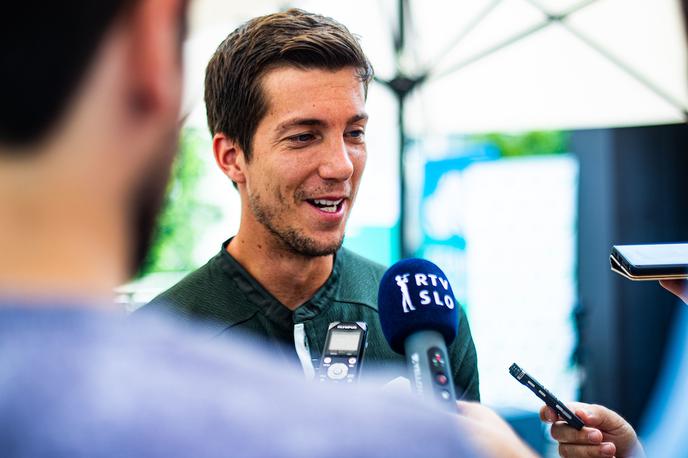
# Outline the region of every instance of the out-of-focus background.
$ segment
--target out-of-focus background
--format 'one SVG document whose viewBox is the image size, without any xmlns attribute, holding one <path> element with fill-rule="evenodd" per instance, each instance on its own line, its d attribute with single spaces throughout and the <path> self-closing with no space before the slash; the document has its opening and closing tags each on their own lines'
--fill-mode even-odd
<svg viewBox="0 0 688 458">
<path fill-rule="evenodd" d="M 618 411 L 638 428 L 662 362 L 665 344 L 677 311 L 675 300 L 654 283 L 632 283 L 612 273 L 607 262 L 611 244 L 688 241 L 688 197 L 684 177 L 688 168 L 688 136 L 685 125 L 688 96 L 685 38 L 677 0 L 352 0 L 348 1 L 306 0 L 194 0 L 186 47 L 185 125 L 179 155 L 153 251 L 139 279 L 118 289 L 120 302 L 133 309 L 208 260 L 239 227 L 239 196 L 214 163 L 202 98 L 205 65 L 218 44 L 240 24 L 252 17 L 294 6 L 333 17 L 359 36 L 377 74 L 369 92 L 368 162 L 344 245 L 387 266 L 408 255 L 432 259 L 446 272 L 469 317 L 478 352 L 483 402 L 500 408 L 541 453 L 552 453 L 534 413 L 541 403 L 508 375 L 508 367 L 515 361 L 561 398 L 600 403 Z"/>
</svg>

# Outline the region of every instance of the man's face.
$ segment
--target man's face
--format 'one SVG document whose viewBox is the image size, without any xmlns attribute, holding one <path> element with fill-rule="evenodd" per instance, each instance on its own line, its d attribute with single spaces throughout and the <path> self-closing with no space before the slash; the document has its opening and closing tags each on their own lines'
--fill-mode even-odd
<svg viewBox="0 0 688 458">
<path fill-rule="evenodd" d="M 262 86 L 268 108 L 254 135 L 251 160 L 246 166 L 246 191 L 251 217 L 263 225 L 279 243 L 292 252 L 307 256 L 321 256 L 334 253 L 341 245 L 347 220 L 356 195 L 366 159 L 365 130 L 367 121 L 364 90 L 354 68 L 345 68 L 337 71 L 313 69 L 306 70 L 284 67 L 270 71 L 263 77 Z"/>
</svg>

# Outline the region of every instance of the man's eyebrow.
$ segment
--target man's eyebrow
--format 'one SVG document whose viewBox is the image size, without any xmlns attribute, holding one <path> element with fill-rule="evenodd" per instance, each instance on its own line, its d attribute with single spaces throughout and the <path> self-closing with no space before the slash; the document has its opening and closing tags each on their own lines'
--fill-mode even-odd
<svg viewBox="0 0 688 458">
<path fill-rule="evenodd" d="M 307 126 L 324 126 L 326 123 L 322 120 L 314 118 L 293 118 L 282 123 L 278 125 L 275 130 L 277 134 L 281 134 L 286 131 L 294 127 Z M 368 113 L 360 113 L 351 117 L 347 122 L 348 124 L 352 124 L 356 122 L 368 119 Z"/>
<path fill-rule="evenodd" d="M 360 114 L 355 115 L 348 120 L 348 124 L 351 124 L 359 121 L 366 120 L 367 120 L 369 116 L 368 115 L 367 113 L 358 113 Z"/>
<path fill-rule="evenodd" d="M 276 129 L 276 133 L 280 134 L 294 127 L 303 126 L 321 126 L 325 124 L 322 120 L 311 118 L 295 118 L 284 122 L 278 125 Z"/>
</svg>

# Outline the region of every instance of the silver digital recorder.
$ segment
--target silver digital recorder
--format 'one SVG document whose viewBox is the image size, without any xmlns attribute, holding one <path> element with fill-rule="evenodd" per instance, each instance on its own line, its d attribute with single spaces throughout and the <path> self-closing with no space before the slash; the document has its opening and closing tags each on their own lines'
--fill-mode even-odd
<svg viewBox="0 0 688 458">
<path fill-rule="evenodd" d="M 359 378 L 363 356 L 367 342 L 367 326 L 365 322 L 332 322 L 328 327 L 328 332 L 320 363 L 319 374 L 320 382 L 353 383 Z"/>
</svg>

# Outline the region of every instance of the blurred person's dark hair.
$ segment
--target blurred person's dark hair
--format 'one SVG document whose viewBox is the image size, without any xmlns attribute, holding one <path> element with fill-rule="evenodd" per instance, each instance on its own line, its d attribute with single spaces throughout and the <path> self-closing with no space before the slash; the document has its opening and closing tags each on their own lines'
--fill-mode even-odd
<svg viewBox="0 0 688 458">
<path fill-rule="evenodd" d="M 75 0 L 43 1 L 21 0 L 8 8 L 0 32 L 2 47 L 0 57 L 0 142 L 12 146 L 22 146 L 39 141 L 53 126 L 67 105 L 70 97 L 78 86 L 110 25 L 120 16 L 128 11 L 139 0 Z M 25 151 L 17 148 L 2 151 Z"/>
<path fill-rule="evenodd" d="M 351 34 L 346 27 L 330 18 L 295 9 L 252 19 L 231 33 L 219 46 L 207 66 L 205 81 L 205 98 L 209 128 L 212 134 L 222 133 L 238 143 L 244 152 L 246 160 L 250 161 L 252 139 L 259 123 L 267 111 L 267 102 L 261 88 L 262 77 L 270 70 L 278 67 L 289 66 L 301 69 L 319 69 L 338 70 L 348 66 L 358 69 L 358 75 L 366 90 L 373 76 L 373 70 L 356 37 Z"/>
<path fill-rule="evenodd" d="M 685 28 L 687 39 L 688 37 L 688 0 L 682 0 L 682 7 L 684 23 L 684 30 Z"/>
<path fill-rule="evenodd" d="M 185 32 L 187 0 L 84 0 L 44 1 L 26 0 L 11 3 L 5 12 L 0 32 L 0 156 L 2 174 L 0 196 L 4 201 L 2 219 L 13 222 L 2 226 L 5 249 L 21 234 L 42 238 L 48 227 L 62 227 L 61 231 L 53 231 L 50 245 L 56 250 L 79 249 L 82 255 L 73 257 L 84 263 L 92 254 L 91 246 L 112 242 L 124 262 L 112 261 L 116 269 L 103 264 L 102 270 L 91 269 L 94 277 L 110 278 L 133 274 L 145 256 L 177 146 L 181 77 L 181 45 Z M 43 284 L 45 290 L 60 282 L 51 280 L 58 269 L 40 264 L 41 245 L 37 242 L 27 247 L 17 242 L 14 257 L 23 262 L 21 270 L 6 263 L 1 278 L 5 287 L 23 291 L 34 289 L 31 282 Z M 81 231 L 94 234 L 90 244 L 77 242 Z M 64 276 L 61 288 L 75 287 L 77 282 Z M 99 278 L 91 283 L 94 291 L 107 283 Z M 19 194 L 23 186 L 30 186 L 31 193 Z M 55 217 L 58 208 L 71 214 L 60 213 L 62 221 Z M 38 274 L 41 268 L 52 275 Z M 126 262 L 126 271 L 118 267 Z"/>
</svg>

